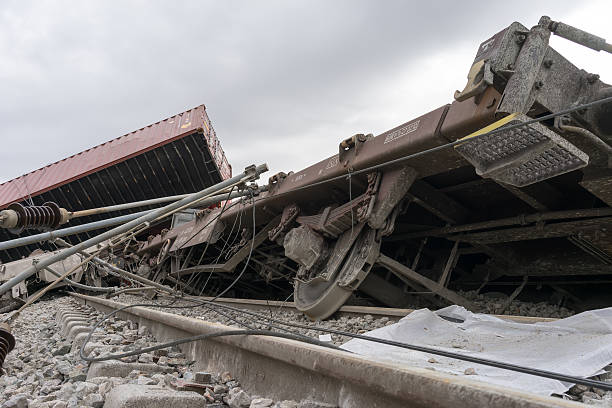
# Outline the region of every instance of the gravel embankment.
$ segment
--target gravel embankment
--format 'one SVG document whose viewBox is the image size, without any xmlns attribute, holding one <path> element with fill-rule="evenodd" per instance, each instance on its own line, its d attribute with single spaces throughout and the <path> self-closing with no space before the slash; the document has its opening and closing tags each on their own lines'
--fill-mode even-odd
<svg viewBox="0 0 612 408">
<path fill-rule="evenodd" d="M 0 378 L 0 408 L 34 408 L 103 407 L 106 398 L 115 386 L 126 384 L 151 385 L 161 386 L 170 390 L 176 389 L 177 381 L 193 382 L 195 374 L 193 365 L 178 348 L 147 353 L 122 359 L 126 363 L 141 363 L 158 365 L 160 373 L 133 370 L 125 377 L 88 377 L 89 364 L 80 359 L 78 352 L 71 354 L 71 344 L 62 337 L 55 319 L 56 308 L 76 303 L 68 297 L 58 297 L 37 302 L 26 310 L 12 325 L 12 332 L 16 339 L 16 347 L 7 357 L 4 364 L 4 373 Z M 321 408 L 334 407 L 313 401 L 277 401 L 259 396 L 249 395 L 241 388 L 239 380 L 234 378 L 230 372 L 211 373 L 204 394 L 209 408 L 228 406 L 232 408 L 293 408 L 304 407 Z M 157 344 L 145 326 L 139 327 L 132 323 L 111 318 L 94 334 L 92 355 L 104 355 L 108 353 L 123 352 L 151 346 Z M 94 313 L 92 321 L 103 316 L 98 313 Z"/>
</svg>

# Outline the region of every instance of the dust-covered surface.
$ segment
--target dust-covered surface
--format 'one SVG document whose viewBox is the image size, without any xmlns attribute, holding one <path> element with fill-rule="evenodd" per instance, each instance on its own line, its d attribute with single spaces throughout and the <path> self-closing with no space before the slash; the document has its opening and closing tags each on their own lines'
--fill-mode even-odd
<svg viewBox="0 0 612 408">
<path fill-rule="evenodd" d="M 393 341 L 410 343 L 471 357 L 509 363 L 516 365 L 585 378 L 597 375 L 603 370 L 610 371 L 612 360 L 612 308 L 589 311 L 565 319 L 527 324 L 500 319 L 494 316 L 472 313 L 459 306 L 451 306 L 435 312 L 424 309 L 413 312 L 394 325 L 369 332 L 369 336 Z M 458 376 L 467 376 L 471 379 L 546 396 L 554 394 L 563 395 L 571 386 L 556 380 L 440 356 L 432 353 L 424 353 L 357 339 L 345 343 L 342 348 L 375 360 L 387 361 L 397 364 L 439 371 Z M 589 391 L 588 387 L 580 396 L 585 400 L 612 400 L 612 393 Z"/>
</svg>

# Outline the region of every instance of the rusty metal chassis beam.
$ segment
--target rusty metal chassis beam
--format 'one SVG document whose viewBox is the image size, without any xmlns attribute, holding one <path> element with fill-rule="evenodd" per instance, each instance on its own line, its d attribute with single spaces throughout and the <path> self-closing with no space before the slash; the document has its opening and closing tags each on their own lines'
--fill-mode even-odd
<svg viewBox="0 0 612 408">
<path fill-rule="evenodd" d="M 577 235 L 582 232 L 588 232 L 606 229 L 612 226 L 612 217 L 606 217 L 583 220 L 531 226 L 467 234 L 463 234 L 447 237 L 448 239 L 471 243 L 472 242 L 487 244 L 503 243 L 541 239 L 567 237 Z"/>
<path fill-rule="evenodd" d="M 493 220 L 447 227 L 438 228 L 425 231 L 406 234 L 399 234 L 395 236 L 387 238 L 387 240 L 394 241 L 417 238 L 430 237 L 446 237 L 454 234 L 501 227 L 506 227 L 516 225 L 521 225 L 551 221 L 588 218 L 599 218 L 612 216 L 612 208 L 607 207 L 605 208 L 596 208 L 576 210 L 558 211 L 521 215 Z"/>
</svg>

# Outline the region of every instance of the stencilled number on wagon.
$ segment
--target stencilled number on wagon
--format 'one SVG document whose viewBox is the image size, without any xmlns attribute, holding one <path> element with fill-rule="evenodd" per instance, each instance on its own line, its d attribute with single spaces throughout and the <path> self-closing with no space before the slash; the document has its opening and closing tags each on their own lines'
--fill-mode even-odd
<svg viewBox="0 0 612 408">
<path fill-rule="evenodd" d="M 391 142 L 417 130 L 419 128 L 420 120 L 415 121 L 410 123 L 390 133 L 385 137 L 384 144 Z"/>
</svg>

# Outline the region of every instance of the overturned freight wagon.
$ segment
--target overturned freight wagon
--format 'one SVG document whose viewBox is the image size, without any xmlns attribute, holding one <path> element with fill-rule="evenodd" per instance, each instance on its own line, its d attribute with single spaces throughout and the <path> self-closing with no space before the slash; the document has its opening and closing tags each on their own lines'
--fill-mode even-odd
<svg viewBox="0 0 612 408">
<path fill-rule="evenodd" d="M 146 227 L 123 248 L 116 247 L 104 257 L 156 285 L 162 282 L 187 293 L 286 300 L 292 297 L 297 307 L 313 319 L 326 318 L 347 301 L 402 307 L 420 302 L 437 305 L 449 302 L 472 308 L 473 304 L 459 289 L 504 291 L 509 295 L 495 312 L 504 312 L 513 298 L 526 291 L 531 299 L 571 302 L 574 309 L 610 305 L 609 290 L 612 280 L 612 175 L 610 158 L 612 137 L 612 86 L 576 66 L 547 44 L 552 33 L 598 51 L 612 52 L 612 46 L 603 39 L 544 16 L 531 30 L 516 22 L 480 44 L 463 90 L 455 92 L 453 102 L 378 135 L 358 134 L 340 141 L 338 154 L 297 172 L 279 173 L 269 178 L 269 184 L 261 189 L 241 183 L 235 194 L 246 196 L 213 209 L 202 206 L 188 218 L 157 232 Z M 107 170 L 96 178 L 115 203 L 153 196 L 158 183 L 174 189 L 196 190 L 195 175 L 202 177 L 193 148 L 172 148 L 166 143 L 163 151 L 113 174 Z M 45 211 L 16 206 L 2 221 L 5 228 L 19 229 L 16 214 L 52 228 L 66 215 L 59 206 L 48 205 Z M 68 202 L 68 207 L 91 208 L 101 205 L 93 201 L 93 190 L 78 184 L 72 187 L 79 202 Z M 211 129 L 192 124 L 192 116 L 173 121 L 173 130 L 191 126 L 194 139 L 207 142 Z M 36 190 L 40 201 L 59 201 L 50 186 Z M 212 170 L 220 178 L 230 173 L 225 160 Z M 200 147 L 205 165 L 217 155 Z M 161 167 L 146 171 L 152 159 Z M 87 237 L 75 236 L 73 243 Z M 60 188 L 60 198 L 68 193 Z"/>
<path fill-rule="evenodd" d="M 325 318 L 350 299 L 400 307 L 420 299 L 435 304 L 450 302 L 471 307 L 471 303 L 457 289 L 506 291 L 510 299 L 527 290 L 533 299 L 571 301 L 576 309 L 608 301 L 612 272 L 612 173 L 610 166 L 612 134 L 612 88 L 593 74 L 580 69 L 547 44 L 552 33 L 599 51 L 612 52 L 612 47 L 600 38 L 544 17 L 531 30 L 516 22 L 479 45 L 464 91 L 455 91 L 455 101 L 379 135 L 359 134 L 341 141 L 338 154 L 297 172 L 279 173 L 270 178 L 269 191 L 224 208 L 201 212 L 198 218 L 144 243 L 138 253 L 160 261 L 151 263 L 158 276 L 178 281 L 186 293 L 282 299 L 293 298 L 298 308 L 314 319 Z"/>
</svg>

